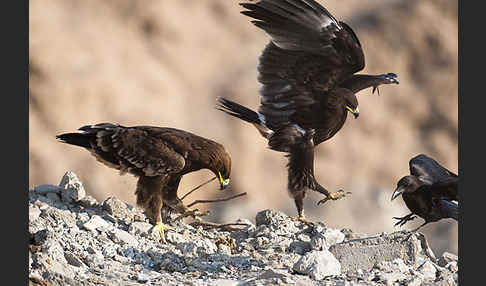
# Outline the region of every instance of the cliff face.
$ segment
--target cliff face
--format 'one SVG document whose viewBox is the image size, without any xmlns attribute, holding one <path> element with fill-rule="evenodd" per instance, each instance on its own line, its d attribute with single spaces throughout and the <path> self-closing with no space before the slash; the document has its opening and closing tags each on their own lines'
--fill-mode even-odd
<svg viewBox="0 0 486 286">
<path fill-rule="evenodd" d="M 84 150 L 56 142 L 55 134 L 72 131 L 85 124 L 104 122 L 117 122 L 124 125 L 147 125 L 168 126 L 187 130 L 223 143 L 233 157 L 232 180 L 235 191 L 248 191 L 247 199 L 219 205 L 213 212 L 214 220 L 253 219 L 257 210 L 273 208 L 295 216 L 295 208 L 286 191 L 286 160 L 282 154 L 269 150 L 265 142 L 253 128 L 214 109 L 215 98 L 222 95 L 256 110 L 259 103 L 256 64 L 262 50 L 269 38 L 239 13 L 241 9 L 237 2 L 221 0 L 149 1 L 46 1 L 30 0 L 30 40 L 29 178 L 31 186 L 56 181 L 66 169 L 75 171 L 85 183 L 86 192 L 100 200 L 114 195 L 133 205 L 136 179 L 130 176 L 120 177 L 117 172 L 100 164 Z M 458 80 L 457 1 L 362 1 L 345 1 L 321 1 L 335 16 L 351 25 L 362 43 L 366 58 L 365 73 L 395 72 L 399 75 L 400 86 L 382 86 L 379 96 L 371 95 L 371 89 L 359 93 L 361 115 L 356 121 L 350 117 L 343 128 L 335 137 L 316 148 L 316 178 L 329 190 L 343 189 L 354 193 L 348 198 L 318 207 L 314 204 L 320 197 L 316 194 L 309 194 L 305 202 L 306 214 L 313 220 L 323 220 L 332 227 L 370 233 L 394 230 L 392 216 L 404 216 L 408 211 L 401 200 L 389 201 L 397 180 L 408 173 L 408 159 L 423 152 L 457 173 Z M 428 225 L 423 230 L 435 252 L 449 251 L 457 253 L 457 224 L 451 220 Z M 207 170 L 184 177 L 180 188 L 182 194 L 212 175 Z M 209 198 L 220 195 L 212 184 L 194 196 Z M 419 221 L 408 224 L 407 228 L 415 227 Z"/>
</svg>

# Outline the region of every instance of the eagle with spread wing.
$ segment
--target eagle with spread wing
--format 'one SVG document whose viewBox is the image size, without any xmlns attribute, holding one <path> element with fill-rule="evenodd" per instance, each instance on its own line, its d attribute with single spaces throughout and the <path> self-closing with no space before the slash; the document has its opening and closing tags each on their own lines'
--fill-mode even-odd
<svg viewBox="0 0 486 286">
<path fill-rule="evenodd" d="M 154 230 L 164 231 L 169 228 L 162 223 L 161 208 L 183 214 L 195 216 L 202 214 L 196 210 L 190 211 L 177 196 L 178 187 L 183 175 L 203 169 L 210 169 L 219 179 L 221 189 L 225 189 L 229 185 L 231 169 L 231 159 L 224 146 L 216 142 L 182 130 L 149 126 L 140 126 L 126 127 L 121 125 L 108 123 L 79 127 L 80 133 L 66 133 L 55 136 L 62 142 L 82 147 L 88 150 L 99 161 L 109 167 L 119 170 L 121 175 L 129 173 L 138 177 L 137 187 L 135 192 L 138 205 L 144 208 L 151 221 L 155 226 Z"/>
<path fill-rule="evenodd" d="M 416 231 L 430 222 L 435 222 L 447 218 L 458 220 L 459 206 L 454 201 L 458 202 L 458 185 L 459 177 L 454 173 L 441 166 L 438 162 L 424 154 L 421 154 L 416 156 L 409 161 L 410 173 L 412 175 L 405 176 L 398 181 L 397 187 L 393 193 L 391 201 L 401 195 L 407 207 L 412 212 L 404 217 L 393 217 L 399 221 L 395 225 L 403 225 L 407 222 L 416 218 L 415 214 L 426 221 L 413 231 Z"/>
<path fill-rule="evenodd" d="M 257 113 L 226 98 L 218 98 L 217 108 L 231 115 L 253 124 L 267 141 L 272 150 L 288 153 L 288 189 L 296 204 L 299 220 L 306 221 L 303 210 L 303 201 L 307 188 L 327 196 L 318 203 L 341 198 L 346 195 L 342 190 L 331 193 L 317 182 L 314 176 L 314 147 L 331 138 L 342 128 L 349 111 L 356 119 L 359 115 L 358 102 L 355 94 L 364 88 L 373 87 L 373 94 L 381 84 L 398 84 L 397 75 L 393 73 L 377 75 L 355 74 L 363 69 L 365 65 L 363 50 L 355 33 L 345 22 L 339 21 L 317 2 L 312 0 L 262 0 L 256 3 L 240 3 L 246 9 L 240 13 L 255 19 L 251 22 L 272 37 L 260 56 L 258 68 L 258 81 L 263 84 L 260 93 L 260 105 Z"/>
</svg>

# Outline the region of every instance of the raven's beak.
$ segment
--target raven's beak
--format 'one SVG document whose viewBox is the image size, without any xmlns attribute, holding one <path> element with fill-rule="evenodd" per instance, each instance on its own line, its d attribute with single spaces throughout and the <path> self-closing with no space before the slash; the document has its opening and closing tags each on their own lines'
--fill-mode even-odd
<svg viewBox="0 0 486 286">
<path fill-rule="evenodd" d="M 229 184 L 230 183 L 230 179 L 229 178 L 227 179 L 223 179 L 223 178 L 220 172 L 218 172 L 220 184 L 220 190 L 224 190 Z"/>
<path fill-rule="evenodd" d="M 403 193 L 405 189 L 402 187 L 397 187 L 392 195 L 391 200 L 392 201 Z"/>
<path fill-rule="evenodd" d="M 359 116 L 359 109 L 357 106 L 356 109 L 352 109 L 351 107 L 347 106 L 346 105 L 346 109 L 353 114 L 353 115 L 355 119 Z"/>
</svg>

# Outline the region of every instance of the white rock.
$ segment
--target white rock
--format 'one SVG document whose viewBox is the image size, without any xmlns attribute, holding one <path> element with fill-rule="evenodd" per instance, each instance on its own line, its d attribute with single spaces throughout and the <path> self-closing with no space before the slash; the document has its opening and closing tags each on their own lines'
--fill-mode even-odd
<svg viewBox="0 0 486 286">
<path fill-rule="evenodd" d="M 147 275 L 142 273 L 138 273 L 137 276 L 137 281 L 142 282 L 147 282 L 149 279 Z"/>
<path fill-rule="evenodd" d="M 316 234 L 312 236 L 310 243 L 312 249 L 317 250 L 321 250 L 323 249 L 328 250 L 331 245 L 342 242 L 344 241 L 345 235 L 340 231 L 336 229 L 333 229 L 327 228 L 322 231 L 317 231 L 317 233 Z M 317 230 L 322 229 L 320 226 Z"/>
<path fill-rule="evenodd" d="M 453 272 L 457 272 L 458 270 L 458 268 L 457 261 L 452 261 L 448 263 L 445 267 L 446 268 Z"/>
<path fill-rule="evenodd" d="M 112 240 L 117 243 L 121 242 L 126 244 L 132 247 L 136 247 L 138 245 L 138 241 L 129 233 L 123 230 L 115 228 L 110 232 Z"/>
<path fill-rule="evenodd" d="M 41 215 L 41 210 L 39 208 L 34 206 L 30 206 L 29 209 L 29 221 L 33 221 L 40 217 L 40 213 Z"/>
<path fill-rule="evenodd" d="M 98 215 L 93 215 L 90 219 L 89 221 L 84 224 L 83 225 L 84 228 L 92 232 L 96 232 L 96 229 L 100 227 L 102 227 L 107 228 L 110 224 Z"/>
<path fill-rule="evenodd" d="M 438 264 L 443 267 L 444 267 L 449 263 L 453 261 L 457 261 L 458 260 L 458 256 L 448 252 L 444 252 L 440 258 L 439 259 Z"/>
<path fill-rule="evenodd" d="M 143 234 L 148 234 L 151 229 L 153 228 L 153 225 L 149 223 L 143 222 L 137 222 L 130 223 L 128 231 L 133 234 L 136 234 L 134 235 L 145 233 Z"/>
<path fill-rule="evenodd" d="M 244 284 L 245 281 L 241 280 L 223 279 L 219 279 L 211 281 L 210 285 L 219 286 L 235 286 Z"/>
<path fill-rule="evenodd" d="M 58 187 L 64 188 L 62 189 L 61 194 L 62 201 L 67 202 L 78 201 L 82 199 L 86 196 L 86 193 L 82 183 L 78 178 L 74 172 L 69 171 L 64 174 Z"/>
<path fill-rule="evenodd" d="M 299 273 L 308 275 L 312 278 L 317 280 L 321 280 L 327 276 L 333 275 L 337 275 L 341 274 L 341 266 L 338 260 L 334 257 L 332 253 L 327 250 L 317 251 L 314 250 L 307 253 L 298 260 L 293 266 L 294 270 Z"/>
<path fill-rule="evenodd" d="M 424 275 L 424 279 L 435 279 L 436 277 L 436 272 L 437 272 L 436 268 L 431 261 L 427 261 L 424 263 L 418 268 L 419 272 L 423 274 Z"/>
</svg>

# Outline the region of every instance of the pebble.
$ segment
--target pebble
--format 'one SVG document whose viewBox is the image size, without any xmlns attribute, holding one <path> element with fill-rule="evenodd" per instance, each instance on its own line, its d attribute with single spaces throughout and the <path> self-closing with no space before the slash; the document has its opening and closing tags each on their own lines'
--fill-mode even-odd
<svg viewBox="0 0 486 286">
<path fill-rule="evenodd" d="M 110 224 L 99 216 L 97 215 L 93 215 L 88 222 L 84 223 L 83 226 L 86 229 L 92 232 L 96 232 L 96 229 L 102 227 L 109 228 L 107 227 L 111 225 Z"/>
<path fill-rule="evenodd" d="M 436 277 L 436 272 L 437 272 L 436 268 L 432 262 L 428 261 L 425 261 L 418 269 L 418 271 L 422 274 L 423 274 L 425 279 L 435 279 Z"/>
<path fill-rule="evenodd" d="M 76 202 L 82 199 L 86 196 L 86 193 L 82 183 L 74 172 L 68 171 L 63 176 L 59 185 L 62 189 L 61 194 L 62 201 L 69 203 L 72 202 Z"/>
<path fill-rule="evenodd" d="M 317 251 L 314 250 L 309 252 L 304 255 L 294 264 L 293 269 L 294 270 L 299 273 L 308 275 L 312 278 L 317 280 L 321 280 L 327 276 L 332 275 L 337 275 L 341 274 L 341 266 L 338 260 L 334 257 L 332 253 L 327 250 Z"/>
<path fill-rule="evenodd" d="M 123 230 L 118 229 L 114 228 L 110 233 L 112 240 L 116 243 L 121 243 L 119 242 L 126 244 L 131 247 L 135 247 L 138 245 L 138 241 L 129 233 Z"/>
<path fill-rule="evenodd" d="M 441 257 L 440 257 L 438 261 L 438 265 L 444 267 L 449 263 L 453 261 L 458 261 L 458 256 L 448 252 L 444 252 Z"/>
</svg>

